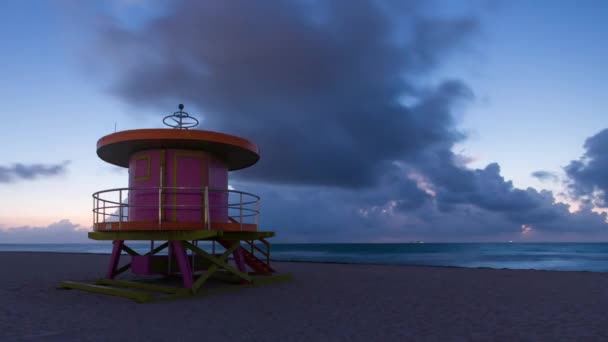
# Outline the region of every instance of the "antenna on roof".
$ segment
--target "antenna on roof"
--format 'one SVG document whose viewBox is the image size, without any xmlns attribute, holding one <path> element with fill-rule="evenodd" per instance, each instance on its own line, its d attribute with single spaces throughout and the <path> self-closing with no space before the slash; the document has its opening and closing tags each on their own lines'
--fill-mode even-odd
<svg viewBox="0 0 608 342">
<path fill-rule="evenodd" d="M 192 128 L 198 126 L 199 120 L 189 115 L 188 113 L 183 111 L 184 107 L 183 103 L 178 105 L 179 111 L 175 112 L 171 115 L 165 116 L 163 119 L 163 123 L 168 126 L 178 129 L 187 129 Z"/>
</svg>

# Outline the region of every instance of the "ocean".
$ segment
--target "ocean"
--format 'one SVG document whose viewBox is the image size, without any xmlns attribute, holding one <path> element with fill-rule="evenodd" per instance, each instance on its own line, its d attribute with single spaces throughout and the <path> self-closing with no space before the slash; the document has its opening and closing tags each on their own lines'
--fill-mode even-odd
<svg viewBox="0 0 608 342">
<path fill-rule="evenodd" d="M 283 261 L 332 262 L 341 263 L 419 265 L 524 269 L 608 272 L 608 243 L 409 243 L 373 244 L 369 243 L 347 244 L 277 244 L 272 244 L 272 260 Z M 78 253 L 111 253 L 111 243 L 87 243 L 85 244 L 0 244 L 0 251 L 32 251 Z M 147 252 L 151 246 L 147 243 L 130 243 L 131 247 L 139 252 Z M 202 246 L 209 251 L 211 246 Z"/>
</svg>

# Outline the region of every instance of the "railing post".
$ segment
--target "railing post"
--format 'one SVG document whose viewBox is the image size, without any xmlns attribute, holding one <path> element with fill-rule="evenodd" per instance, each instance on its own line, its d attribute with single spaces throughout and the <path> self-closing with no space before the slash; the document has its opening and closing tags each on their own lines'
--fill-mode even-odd
<svg viewBox="0 0 608 342">
<path fill-rule="evenodd" d="M 94 225 L 97 223 L 96 218 L 96 205 L 95 207 L 96 202 L 95 195 L 93 195 L 93 221 Z"/>
<path fill-rule="evenodd" d="M 162 187 L 163 186 L 159 187 L 158 196 L 158 209 L 158 224 L 159 230 L 161 229 L 162 221 L 162 209 L 163 211 L 162 204 Z"/>
<path fill-rule="evenodd" d="M 119 189 L 119 230 L 121 230 L 121 225 L 123 216 L 122 205 L 122 189 Z"/>
<path fill-rule="evenodd" d="M 243 195 L 241 191 L 240 194 L 240 207 L 239 205 L 240 213 L 240 229 L 242 232 L 243 228 Z"/>
<path fill-rule="evenodd" d="M 210 224 L 209 209 L 208 190 L 208 186 L 205 186 L 204 189 L 204 219 L 205 217 L 204 223 L 207 228 L 207 230 L 210 230 Z"/>
<path fill-rule="evenodd" d="M 161 160 L 162 158 L 163 162 L 161 162 L 159 173 L 160 175 L 159 184 L 159 201 L 158 205 L 159 209 L 159 230 L 161 229 L 162 223 L 163 213 L 162 202 L 163 204 L 162 195 L 162 191 L 164 187 L 164 173 L 163 169 L 164 159 L 164 155 L 165 151 L 163 150 Z"/>
<path fill-rule="evenodd" d="M 255 220 L 256 230 L 259 223 L 259 201 L 261 200 L 257 199 L 256 202 L 256 207 Z"/>
</svg>

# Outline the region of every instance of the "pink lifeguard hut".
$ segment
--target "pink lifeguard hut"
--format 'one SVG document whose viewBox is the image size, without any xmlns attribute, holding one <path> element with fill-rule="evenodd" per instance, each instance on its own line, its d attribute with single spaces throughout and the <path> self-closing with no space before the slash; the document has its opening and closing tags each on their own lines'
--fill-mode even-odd
<svg viewBox="0 0 608 342">
<path fill-rule="evenodd" d="M 182 110 L 184 106 L 180 104 L 179 111 L 165 117 L 162 121 L 173 129 L 140 129 L 117 132 L 103 137 L 97 142 L 97 154 L 103 161 L 129 169 L 129 187 L 98 191 L 93 194 L 93 232 L 88 233 L 90 239 L 114 241 L 106 277 L 93 284 L 87 284 L 69 281 L 63 282 L 60 287 L 121 296 L 144 302 L 162 298 L 176 298 L 204 293 L 200 288 L 210 279 L 216 278 L 233 283 L 254 285 L 271 281 L 288 279 L 289 275 L 277 275 L 270 264 L 270 246 L 266 239 L 276 234 L 258 230 L 259 196 L 228 188 L 228 172 L 252 166 L 259 160 L 259 149 L 254 143 L 240 137 L 215 132 L 192 129 L 198 125 L 198 120 Z M 150 277 L 143 279 L 117 280 L 117 276 L 129 270 L 137 276 L 180 276 L 182 287 L 173 287 L 151 282 Z M 141 254 L 127 245 L 126 241 L 149 241 L 149 252 Z M 130 262 L 120 266 L 122 252 L 129 254 Z M 207 241 L 207 250 L 198 244 Z"/>
</svg>

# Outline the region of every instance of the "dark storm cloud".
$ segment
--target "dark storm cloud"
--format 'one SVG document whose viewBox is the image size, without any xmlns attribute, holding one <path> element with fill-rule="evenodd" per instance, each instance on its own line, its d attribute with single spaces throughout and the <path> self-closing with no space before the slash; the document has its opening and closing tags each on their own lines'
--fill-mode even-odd
<svg viewBox="0 0 608 342">
<path fill-rule="evenodd" d="M 475 18 L 440 19 L 423 15 L 417 3 L 378 6 L 374 1 L 303 2 L 299 1 L 181 1 L 172 10 L 171 15 L 152 20 L 140 31 L 125 31 L 116 26 L 105 27 L 105 47 L 121 60 L 137 58 L 137 64 L 124 69 L 117 65 L 122 75 L 114 88 L 115 93 L 135 104 L 149 104 L 161 99 L 173 99 L 196 105 L 206 113 L 204 128 L 212 127 L 247 137 L 260 145 L 263 157 L 259 165 L 242 173 L 246 178 L 276 183 L 355 187 L 372 185 L 392 161 L 430 145 L 455 141 L 463 137 L 454 128 L 450 108 L 462 99 L 471 98 L 471 91 L 460 81 L 446 81 L 435 88 L 419 86 L 414 80 L 440 63 L 448 54 L 470 38 L 478 28 Z M 400 98 L 407 95 L 415 100 L 415 105 L 407 106 L 400 103 Z M 399 21 L 392 17 L 391 9 L 399 12 Z"/>
<path fill-rule="evenodd" d="M 483 169 L 470 170 L 464 170 L 462 177 L 468 180 L 467 184 L 468 188 L 461 187 L 454 189 L 447 186 L 439 192 L 438 197 L 439 201 L 446 204 L 457 203 L 471 203 L 488 210 L 504 212 L 513 212 L 525 210 L 535 206 L 536 203 L 527 191 L 514 188 L 511 181 L 505 181 L 500 174 L 500 166 L 496 163 L 491 163 Z M 429 169 L 430 174 L 434 173 Z"/>
<path fill-rule="evenodd" d="M 556 182 L 559 180 L 558 176 L 554 173 L 549 171 L 539 170 L 534 172 L 533 173 L 532 171 L 531 176 L 536 178 L 541 181 L 549 181 Z"/>
<path fill-rule="evenodd" d="M 575 234 L 604 234 L 603 238 L 608 237 L 608 233 L 605 214 L 598 214 L 591 211 L 592 207 L 583 207 L 579 212 L 571 213 L 567 204 L 557 203 L 552 191 L 543 190 L 539 191 L 533 188 L 519 189 L 515 187 L 500 174 L 500 167 L 498 163 L 492 163 L 481 169 L 470 169 L 460 165 L 460 157 L 450 150 L 452 145 L 440 145 L 420 151 L 414 158 L 408 160 L 411 167 L 427 179 L 435 194 L 433 200 L 439 212 L 427 211 L 426 216 L 431 218 L 435 226 L 454 222 L 453 227 L 459 227 L 459 231 L 464 234 L 474 233 L 480 226 L 481 221 L 485 223 L 485 234 L 479 232 L 475 233 L 482 239 L 487 234 L 507 233 L 519 235 L 522 225 L 529 225 L 535 231 L 543 234 L 552 233 L 548 237 L 564 236 L 568 233 Z M 451 221 L 450 217 L 463 219 L 467 211 L 476 211 L 475 215 L 468 216 L 470 226 L 455 224 L 459 220 Z M 448 236 L 446 232 L 442 232 L 443 236 Z"/>
<path fill-rule="evenodd" d="M 0 166 L 0 183 L 13 183 L 22 180 L 31 180 L 43 177 L 48 177 L 62 174 L 66 172 L 69 161 L 65 161 L 60 164 L 53 164 L 49 165 L 43 164 L 31 164 L 27 165 L 19 163 L 14 164 L 11 166 Z"/>
<path fill-rule="evenodd" d="M 595 204 L 602 207 L 608 206 L 608 153 L 608 129 L 604 129 L 595 135 L 588 138 L 584 144 L 585 152 L 583 156 L 578 160 L 571 161 L 564 169 L 570 181 L 569 187 L 570 193 L 573 197 L 587 201 L 591 201 Z"/>
<path fill-rule="evenodd" d="M 262 229 L 279 231 L 278 239 L 282 241 L 301 242 L 333 241 L 340 242 L 398 242 L 418 240 L 431 241 L 583 241 L 606 240 L 608 236 L 605 222 L 606 216 L 596 214 L 587 208 L 575 213 L 569 213 L 567 206 L 562 204 L 553 205 L 550 192 L 543 192 L 544 199 L 541 205 L 519 217 L 511 217 L 500 211 L 492 211 L 467 203 L 457 205 L 457 209 L 447 212 L 440 211 L 433 200 L 426 200 L 407 210 L 401 210 L 388 201 L 384 189 L 353 191 L 344 189 L 332 190 L 321 187 L 292 187 L 281 185 L 235 183 L 237 188 L 256 192 L 262 196 L 262 213 L 260 221 Z M 531 228 L 528 233 L 522 234 L 523 226 Z M 550 219 L 540 217 L 546 214 Z"/>
<path fill-rule="evenodd" d="M 567 205 L 555 203 L 555 198 L 550 191 L 538 191 L 532 188 L 522 189 L 515 188 L 511 181 L 506 181 L 500 174 L 500 166 L 496 163 L 491 163 L 483 169 L 467 169 L 456 165 L 456 155 L 444 147 L 433 151 L 428 151 L 416 160 L 414 165 L 433 185 L 435 203 L 440 211 L 451 214 L 457 211 L 463 210 L 463 206 L 472 205 L 480 209 L 501 214 L 504 218 L 517 225 L 526 224 L 541 225 L 547 229 L 554 223 L 560 220 L 565 220 L 570 214 Z"/>
</svg>

